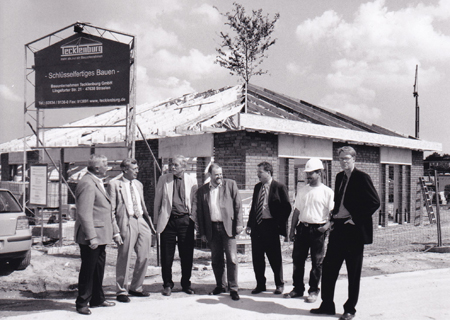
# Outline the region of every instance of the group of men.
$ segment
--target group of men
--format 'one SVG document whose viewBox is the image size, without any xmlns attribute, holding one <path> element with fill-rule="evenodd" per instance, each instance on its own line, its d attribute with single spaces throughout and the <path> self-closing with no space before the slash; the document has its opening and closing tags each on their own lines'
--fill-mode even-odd
<svg viewBox="0 0 450 320">
<path fill-rule="evenodd" d="M 232 300 L 239 300 L 238 285 L 238 265 L 236 236 L 244 231 L 242 203 L 236 181 L 223 178 L 223 169 L 218 163 L 212 163 L 209 168 L 210 181 L 199 188 L 196 179 L 186 173 L 187 159 L 179 154 L 172 159 L 172 171 L 161 176 L 156 187 L 154 206 L 154 220 L 150 218 L 146 208 L 142 183 L 136 180 L 139 168 L 135 159 L 126 159 L 121 163 L 122 177 L 111 181 L 105 191 L 103 180 L 108 169 L 107 160 L 104 156 L 92 155 L 88 163 L 88 172 L 79 182 L 76 190 L 77 214 L 75 238 L 80 247 L 81 264 L 76 305 L 77 312 L 87 315 L 91 313 L 89 307 L 108 307 L 116 304 L 106 300 L 102 286 L 105 262 L 105 246 L 113 239 L 118 246 L 116 273 L 117 302 L 130 302 L 128 295 L 146 297 L 151 295 L 142 288 L 149 260 L 152 233 L 160 234 L 161 270 L 163 282 L 162 295 L 170 296 L 174 285 L 172 278 L 172 266 L 177 245 L 180 259 L 182 292 L 194 294 L 190 279 L 192 270 L 196 226 L 203 242 L 208 242 L 216 286 L 209 294 L 216 295 L 229 291 Z M 334 288 L 342 263 L 346 261 L 349 278 L 349 298 L 345 305 L 342 320 L 352 319 L 356 312 L 355 307 L 358 297 L 364 244 L 372 242 L 372 215 L 379 206 L 378 196 L 368 175 L 354 168 L 356 153 L 352 147 L 342 147 L 338 153 L 343 171 L 336 176 L 336 194 L 322 183 L 323 165 L 319 159 L 309 159 L 305 168 L 308 184 L 297 193 L 289 238 L 294 241 L 293 259 L 294 265 L 293 279 L 294 289 L 284 297 L 291 298 L 303 296 L 305 288 L 303 280 L 306 259 L 310 249 L 312 264 L 307 302 L 314 302 L 318 296 L 323 264 L 322 303 L 318 309 L 312 309 L 310 313 L 323 314 L 335 314 L 334 297 Z M 271 163 L 263 162 L 257 166 L 257 175 L 260 181 L 254 188 L 252 203 L 245 232 L 251 236 L 252 259 L 256 282 L 252 295 L 266 291 L 265 260 L 266 255 L 274 274 L 275 288 L 274 294 L 282 294 L 284 289 L 282 258 L 280 236 L 287 237 L 287 222 L 292 210 L 287 187 L 273 178 L 273 169 Z M 129 285 L 130 262 L 133 249 L 137 255 L 132 279 Z M 325 247 L 326 236 L 332 228 L 327 251 Z"/>
</svg>

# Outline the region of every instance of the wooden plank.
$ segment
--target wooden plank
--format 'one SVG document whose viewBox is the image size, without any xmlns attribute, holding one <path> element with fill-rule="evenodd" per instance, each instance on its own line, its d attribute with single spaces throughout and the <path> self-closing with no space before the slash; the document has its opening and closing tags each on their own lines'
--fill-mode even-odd
<svg viewBox="0 0 450 320">
<path fill-rule="evenodd" d="M 442 145 L 441 143 L 390 136 L 362 131 L 358 131 L 330 126 L 321 125 L 278 118 L 267 117 L 251 114 L 240 114 L 240 123 L 243 128 L 254 130 L 264 130 L 268 132 L 274 132 L 283 133 L 329 139 L 333 139 L 338 141 L 342 141 L 369 144 L 374 145 L 430 151 L 442 151 Z"/>
<path fill-rule="evenodd" d="M 287 119 L 299 121 L 305 121 L 305 119 L 301 118 L 300 117 L 288 112 L 273 105 L 257 98 L 253 96 L 249 95 L 248 98 L 248 102 L 254 104 L 252 105 L 258 108 L 258 112 L 262 113 L 263 115 L 268 112 L 269 112 L 271 116 L 280 116 Z"/>
<path fill-rule="evenodd" d="M 360 128 L 356 127 L 335 119 L 329 116 L 326 117 L 319 113 L 318 109 L 313 111 L 309 106 L 305 105 L 293 100 L 288 100 L 288 99 L 266 89 L 262 90 L 255 88 L 249 86 L 249 90 L 256 95 L 261 99 L 266 99 L 270 100 L 274 104 L 279 106 L 277 107 L 282 107 L 290 109 L 294 112 L 301 114 L 307 120 L 313 123 L 318 124 L 322 124 L 335 127 L 342 128 L 348 128 L 356 130 L 361 130 Z"/>
</svg>

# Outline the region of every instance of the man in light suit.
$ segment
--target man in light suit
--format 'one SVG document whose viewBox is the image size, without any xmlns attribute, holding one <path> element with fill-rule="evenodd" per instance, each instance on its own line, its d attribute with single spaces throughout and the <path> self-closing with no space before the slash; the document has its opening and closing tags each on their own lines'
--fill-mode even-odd
<svg viewBox="0 0 450 320">
<path fill-rule="evenodd" d="M 160 177 L 157 184 L 154 205 L 154 220 L 156 223 L 156 232 L 160 233 L 161 241 L 161 268 L 164 288 L 162 294 L 166 296 L 170 296 L 174 284 L 172 280 L 172 267 L 176 244 L 178 244 L 178 249 L 180 258 L 182 275 L 181 280 L 182 290 L 188 294 L 194 294 L 194 290 L 191 287 L 190 277 L 192 272 L 194 245 L 194 234 L 195 224 L 193 215 L 195 211 L 193 207 L 195 200 L 195 194 L 197 190 L 197 181 L 186 173 L 187 160 L 183 155 L 178 155 L 173 157 L 172 166 L 172 173 L 165 174 Z"/>
<path fill-rule="evenodd" d="M 137 160 L 128 158 L 122 161 L 120 167 L 123 172 L 123 176 L 119 179 L 111 181 L 108 188 L 108 193 L 110 197 L 112 205 L 113 216 L 120 230 L 120 234 L 115 235 L 115 240 L 118 245 L 118 252 L 116 268 L 116 278 L 117 300 L 121 302 L 129 302 L 130 300 L 127 294 L 140 297 L 148 297 L 150 294 L 142 288 L 150 258 L 151 236 L 151 232 L 155 233 L 154 227 L 145 205 L 143 191 L 143 186 L 141 182 L 136 180 L 139 170 Z M 130 262 L 133 248 L 136 253 L 136 260 L 131 285 L 128 284 Z"/>
<path fill-rule="evenodd" d="M 228 286 L 232 300 L 239 300 L 237 277 L 238 273 L 238 267 L 236 235 L 241 233 L 243 229 L 243 219 L 241 198 L 235 181 L 230 179 L 223 179 L 222 168 L 217 164 L 213 163 L 209 168 L 211 179 L 210 183 L 203 185 L 197 192 L 197 220 L 202 241 L 208 242 L 211 252 L 212 265 L 216 281 L 216 288 L 209 294 L 216 295 L 226 291 L 226 283 L 224 257 L 224 252 L 226 256 Z"/>
<path fill-rule="evenodd" d="M 331 220 L 333 224 L 333 228 L 330 234 L 328 246 L 323 265 L 322 292 L 321 296 L 322 302 L 319 308 L 309 311 L 314 314 L 335 315 L 334 292 L 336 283 L 342 263 L 346 262 L 348 277 L 348 299 L 344 305 L 344 314 L 338 319 L 343 320 L 354 319 L 356 311 L 355 307 L 358 301 L 363 258 L 364 245 L 373 243 L 373 233 L 372 216 L 380 205 L 378 194 L 368 174 L 355 168 L 356 151 L 351 146 L 345 146 L 337 150 L 342 171 L 336 175 L 334 205 Z"/>
<path fill-rule="evenodd" d="M 93 307 L 105 307 L 114 306 L 115 302 L 110 302 L 106 300 L 102 286 L 106 257 L 105 246 L 111 242 L 113 235 L 119 232 L 112 216 L 111 202 L 104 187 L 102 178 L 104 178 L 108 169 L 107 157 L 100 155 L 92 155 L 88 162 L 88 171 L 78 183 L 76 190 L 76 196 L 77 214 L 75 226 L 75 241 L 80 245 L 81 265 L 78 283 L 78 295 L 76 301 L 76 309 L 78 313 L 86 315 L 92 314 L 88 306 Z"/>
<path fill-rule="evenodd" d="M 284 289 L 280 235 L 287 237 L 287 220 L 291 211 L 291 207 L 287 187 L 283 184 L 272 179 L 273 169 L 271 164 L 267 162 L 263 162 L 258 165 L 257 173 L 260 183 L 256 184 L 254 190 L 252 203 L 246 232 L 251 235 L 252 255 L 253 266 L 257 283 L 256 288 L 252 290 L 252 294 L 256 294 L 266 291 L 266 287 L 265 268 L 266 264 L 264 255 L 266 254 L 274 273 L 274 277 L 276 288 L 273 294 L 281 294 Z"/>
</svg>

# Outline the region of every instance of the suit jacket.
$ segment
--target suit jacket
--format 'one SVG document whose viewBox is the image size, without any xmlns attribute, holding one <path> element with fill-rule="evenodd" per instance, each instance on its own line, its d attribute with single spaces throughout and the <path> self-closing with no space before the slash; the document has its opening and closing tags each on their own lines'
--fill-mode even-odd
<svg viewBox="0 0 450 320">
<path fill-rule="evenodd" d="M 223 179 L 222 185 L 219 189 L 219 207 L 222 215 L 223 223 L 226 232 L 229 237 L 232 237 L 236 236 L 236 226 L 243 226 L 243 220 L 242 203 L 236 182 L 233 180 L 227 179 Z M 199 232 L 201 236 L 205 235 L 210 242 L 212 238 L 212 227 L 210 207 L 210 183 L 207 183 L 197 190 L 197 202 L 196 206 L 197 210 L 197 220 L 199 228 Z"/>
<path fill-rule="evenodd" d="M 364 172 L 354 168 L 348 182 L 343 201 L 343 205 L 350 213 L 354 222 L 362 236 L 363 241 L 365 244 L 369 244 L 373 242 L 373 231 L 372 216 L 380 206 L 380 199 L 369 175 Z M 345 173 L 344 170 L 336 175 L 335 190 L 339 190 Z M 337 213 L 339 209 L 335 207 L 333 210 L 333 214 Z M 335 202 L 338 192 L 335 192 Z"/>
<path fill-rule="evenodd" d="M 291 212 L 291 206 L 288 193 L 287 187 L 283 184 L 274 180 L 273 179 L 269 189 L 268 201 L 268 205 L 270 213 L 277 223 L 277 227 L 280 235 L 287 236 L 287 220 Z M 247 227 L 253 228 L 257 226 L 256 217 L 256 208 L 258 201 L 259 193 L 262 186 L 262 182 L 256 184 L 254 188 L 252 204 L 250 212 Z"/>
<path fill-rule="evenodd" d="M 156 223 L 156 232 L 159 233 L 163 232 L 171 215 L 173 194 L 173 173 L 167 173 L 160 177 L 157 184 L 154 205 L 154 220 Z M 195 194 L 197 190 L 197 180 L 186 173 L 184 173 L 183 178 L 185 189 L 185 203 L 188 209 L 190 217 L 194 222 L 196 221 L 194 213 Z"/>
<path fill-rule="evenodd" d="M 113 233 L 119 232 L 116 224 L 114 225 L 112 214 L 111 202 L 100 181 L 88 172 L 78 183 L 76 190 L 76 199 L 77 211 L 75 227 L 75 241 L 80 244 L 89 245 L 92 238 L 97 238 L 99 245 L 104 245 L 109 244 L 112 240 Z"/>
<path fill-rule="evenodd" d="M 125 188 L 125 184 L 129 184 L 129 180 L 125 180 L 123 177 L 119 179 L 110 182 L 108 188 L 108 192 L 112 205 L 112 209 L 113 217 L 117 224 L 121 234 L 122 238 L 128 237 L 129 225 L 129 218 L 130 214 L 127 212 L 128 204 L 128 196 Z M 140 196 L 142 209 L 143 209 L 143 218 L 148 224 L 151 230 L 154 230 L 153 224 L 149 215 L 144 201 L 143 186 L 141 182 L 137 180 L 135 180 L 136 189 Z M 131 213 L 132 216 L 134 213 Z"/>
</svg>

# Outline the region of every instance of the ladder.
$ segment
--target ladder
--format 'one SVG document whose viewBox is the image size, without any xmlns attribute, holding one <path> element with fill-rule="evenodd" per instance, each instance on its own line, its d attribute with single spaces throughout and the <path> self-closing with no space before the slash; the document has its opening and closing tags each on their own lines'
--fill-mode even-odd
<svg viewBox="0 0 450 320">
<path fill-rule="evenodd" d="M 432 203 L 429 190 L 425 183 L 424 177 L 419 177 L 419 181 L 422 192 L 423 197 L 428 215 L 430 223 L 431 224 L 437 223 L 436 222 L 436 218 L 432 205 Z"/>
</svg>

